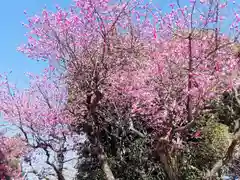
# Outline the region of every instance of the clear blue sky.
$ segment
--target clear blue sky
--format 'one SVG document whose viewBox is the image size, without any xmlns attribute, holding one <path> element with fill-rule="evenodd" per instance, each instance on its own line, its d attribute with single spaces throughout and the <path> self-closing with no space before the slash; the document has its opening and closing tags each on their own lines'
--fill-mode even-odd
<svg viewBox="0 0 240 180">
<path fill-rule="evenodd" d="M 26 41 L 26 37 L 24 36 L 26 29 L 20 24 L 26 20 L 25 16 L 23 12 L 25 10 L 31 14 L 39 13 L 46 5 L 48 9 L 53 9 L 57 3 L 63 7 L 67 7 L 71 1 L 72 0 L 16 0 L 12 1 L 8 0 L 1 1 L 0 20 L 1 24 L 0 29 L 0 40 L 1 38 L 0 47 L 0 55 L 1 53 L 0 60 L 0 75 L 4 72 L 12 70 L 12 74 L 10 78 L 15 82 L 17 82 L 20 87 L 27 87 L 27 79 L 24 75 L 25 72 L 34 72 L 39 73 L 43 68 L 47 66 L 47 64 L 42 62 L 37 62 L 29 59 L 22 54 L 16 51 L 17 46 Z"/>
</svg>

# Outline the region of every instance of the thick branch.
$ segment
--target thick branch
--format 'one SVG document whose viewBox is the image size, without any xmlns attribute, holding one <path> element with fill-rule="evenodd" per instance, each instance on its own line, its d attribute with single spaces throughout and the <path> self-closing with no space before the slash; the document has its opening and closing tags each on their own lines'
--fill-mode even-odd
<svg viewBox="0 0 240 180">
<path fill-rule="evenodd" d="M 115 180 L 114 176 L 110 167 L 107 161 L 106 155 L 102 154 L 100 155 L 99 156 L 99 160 L 102 161 L 102 169 L 104 173 L 107 180 Z"/>
<path fill-rule="evenodd" d="M 146 137 L 146 135 L 145 135 L 139 131 L 135 129 L 133 124 L 132 120 L 130 120 L 129 125 L 129 130 L 130 130 L 142 138 Z"/>
<path fill-rule="evenodd" d="M 43 150 L 44 150 L 47 157 L 46 163 L 51 166 L 54 170 L 57 176 L 58 180 L 65 180 L 65 179 L 61 171 L 59 171 L 57 167 L 56 168 L 55 164 L 51 163 L 50 160 L 50 154 L 47 149 L 48 148 L 43 148 Z"/>
</svg>

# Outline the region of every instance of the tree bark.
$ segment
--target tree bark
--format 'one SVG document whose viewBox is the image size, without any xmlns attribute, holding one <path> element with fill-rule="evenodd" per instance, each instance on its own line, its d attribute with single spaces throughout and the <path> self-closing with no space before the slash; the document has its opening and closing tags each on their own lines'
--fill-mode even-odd
<svg viewBox="0 0 240 180">
<path fill-rule="evenodd" d="M 100 161 L 102 161 L 102 169 L 104 173 L 107 180 L 115 180 L 115 178 L 109 165 L 107 161 L 106 155 L 102 154 L 99 156 Z"/>
<path fill-rule="evenodd" d="M 58 172 L 57 171 L 57 176 L 58 180 L 65 180 L 65 179 L 62 173 Z"/>
<path fill-rule="evenodd" d="M 61 152 L 57 154 L 57 161 L 58 159 L 57 167 L 58 171 L 57 169 L 58 173 L 57 171 L 58 180 L 65 180 L 64 176 L 63 175 L 63 166 L 64 156 L 62 152 Z"/>
<path fill-rule="evenodd" d="M 170 153 L 169 144 L 169 136 L 171 132 L 170 130 L 166 136 L 166 137 L 160 139 L 158 144 L 157 149 L 159 155 L 160 161 L 163 164 L 164 168 L 164 169 L 169 180 L 177 180 L 180 178 L 178 178 L 176 165 L 174 163 L 172 159 L 172 154 Z"/>
<path fill-rule="evenodd" d="M 178 177 L 176 173 L 177 173 L 174 167 L 173 166 L 172 162 L 169 156 L 165 153 L 161 153 L 160 156 L 160 161 L 163 163 L 164 167 L 164 168 L 169 179 L 170 180 L 178 180 Z"/>
</svg>

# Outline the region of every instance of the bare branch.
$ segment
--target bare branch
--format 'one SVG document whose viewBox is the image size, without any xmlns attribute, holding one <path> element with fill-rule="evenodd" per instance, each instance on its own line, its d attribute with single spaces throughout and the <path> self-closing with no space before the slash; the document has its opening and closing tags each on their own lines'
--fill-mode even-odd
<svg viewBox="0 0 240 180">
<path fill-rule="evenodd" d="M 142 138 L 145 138 L 147 136 L 145 135 L 139 131 L 135 129 L 133 124 L 132 120 L 130 120 L 129 125 L 129 130 L 130 130 Z"/>
</svg>

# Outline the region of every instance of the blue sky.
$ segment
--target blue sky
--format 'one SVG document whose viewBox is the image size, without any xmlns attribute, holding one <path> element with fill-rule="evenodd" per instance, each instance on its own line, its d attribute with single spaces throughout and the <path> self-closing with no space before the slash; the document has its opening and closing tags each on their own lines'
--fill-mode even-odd
<svg viewBox="0 0 240 180">
<path fill-rule="evenodd" d="M 26 33 L 26 29 L 20 24 L 26 20 L 25 16 L 23 12 L 25 10 L 30 14 L 39 13 L 46 5 L 48 9 L 54 9 L 56 2 L 63 7 L 67 7 L 67 6 L 71 0 L 17 0 L 13 1 L 7 0 L 1 1 L 0 22 L 1 22 L 0 29 L 0 40 L 1 38 L 0 47 L 0 52 L 1 56 L 0 61 L 0 75 L 4 72 L 12 70 L 12 74 L 9 79 L 17 83 L 21 87 L 27 87 L 27 79 L 24 75 L 25 72 L 34 72 L 39 73 L 43 68 L 47 66 L 47 64 L 42 62 L 37 62 L 27 58 L 22 54 L 16 51 L 17 46 L 26 41 L 26 37 L 23 35 Z"/>
</svg>

